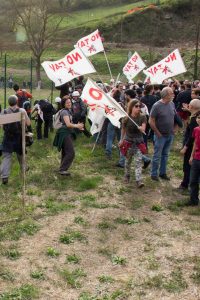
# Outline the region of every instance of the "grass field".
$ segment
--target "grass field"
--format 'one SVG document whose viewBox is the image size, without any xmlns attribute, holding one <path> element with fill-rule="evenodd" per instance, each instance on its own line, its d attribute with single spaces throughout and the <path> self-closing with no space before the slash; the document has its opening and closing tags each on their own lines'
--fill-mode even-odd
<svg viewBox="0 0 200 300">
<path fill-rule="evenodd" d="M 118 157 L 118 149 L 113 149 L 113 160 L 106 160 L 103 149 L 98 145 L 92 154 L 93 141 L 80 135 L 75 142 L 76 157 L 71 170 L 72 178 L 65 178 L 58 175 L 55 171 L 58 167 L 60 154 L 51 146 L 55 133 L 51 133 L 48 140 L 37 141 L 28 149 L 27 159 L 30 169 L 27 173 L 26 182 L 26 206 L 23 214 L 21 198 L 21 177 L 18 165 L 14 156 L 12 170 L 8 186 L 0 186 L 0 261 L 0 299 L 5 300 L 27 299 L 105 300 L 126 300 L 145 299 L 149 300 L 162 299 L 198 299 L 200 263 L 199 248 L 200 212 L 199 208 L 185 208 L 184 203 L 188 197 L 177 192 L 175 188 L 180 182 L 182 175 L 182 159 L 179 153 L 181 145 L 181 138 L 180 134 L 176 137 L 169 161 L 169 174 L 171 178 L 170 182 L 161 181 L 157 183 L 151 181 L 149 177 L 149 170 L 145 170 L 143 174 L 145 185 L 144 189 L 140 190 L 136 188 L 133 174 L 131 184 L 123 185 L 123 170 L 115 167 Z M 150 156 L 152 153 L 152 146 L 150 146 Z M 33 127 L 35 132 L 35 123 Z"/>
</svg>

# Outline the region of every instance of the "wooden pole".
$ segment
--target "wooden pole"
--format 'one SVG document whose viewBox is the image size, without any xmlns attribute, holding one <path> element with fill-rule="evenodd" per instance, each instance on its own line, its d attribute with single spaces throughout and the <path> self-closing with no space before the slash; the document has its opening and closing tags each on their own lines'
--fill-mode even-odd
<svg viewBox="0 0 200 300">
<path fill-rule="evenodd" d="M 25 113 L 21 113 L 21 117 L 22 131 L 22 198 L 23 212 L 24 214 L 25 208 L 25 203 L 26 187 L 26 157 L 25 140 L 25 121 L 26 123 L 25 117 Z"/>
</svg>

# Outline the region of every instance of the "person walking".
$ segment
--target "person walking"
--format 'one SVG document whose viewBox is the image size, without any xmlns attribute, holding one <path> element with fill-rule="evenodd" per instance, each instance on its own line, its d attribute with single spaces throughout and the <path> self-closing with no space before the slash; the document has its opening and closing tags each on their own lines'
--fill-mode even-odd
<svg viewBox="0 0 200 300">
<path fill-rule="evenodd" d="M 173 141 L 174 133 L 174 118 L 176 113 L 175 108 L 173 101 L 174 95 L 173 90 L 169 87 L 165 87 L 161 92 L 161 99 L 154 104 L 150 113 L 149 123 L 151 128 L 154 132 L 154 152 L 152 160 L 151 177 L 152 180 L 159 181 L 159 177 L 165 180 L 170 180 L 166 170 L 167 168 L 168 157 L 171 145 Z"/>
<path fill-rule="evenodd" d="M 130 118 L 125 117 L 122 124 L 122 130 L 121 139 L 119 143 L 120 148 L 123 144 L 124 140 L 130 144 L 130 146 L 126 153 L 125 168 L 125 174 L 124 179 L 125 183 L 129 183 L 130 179 L 131 167 L 131 162 L 134 155 L 135 161 L 135 177 L 138 188 L 144 187 L 144 183 L 142 181 L 142 153 L 140 147 L 141 144 L 144 144 L 143 139 L 143 132 L 145 132 L 146 126 L 146 119 L 145 115 L 141 114 L 141 108 L 140 101 L 135 99 L 136 100 L 131 100 L 128 106 L 128 114 Z M 138 127 L 130 120 L 131 118 L 138 126 Z"/>
<path fill-rule="evenodd" d="M 19 122 L 14 122 L 12 123 L 3 125 L 4 134 L 3 138 L 2 147 L 2 154 L 3 158 L 0 169 L 2 183 L 7 185 L 11 167 L 12 153 L 16 152 L 15 153 L 17 154 L 17 158 L 20 165 L 21 170 L 22 168 L 22 130 L 21 123 Z M 9 107 L 3 111 L 3 114 L 9 114 L 13 113 L 22 112 L 25 114 L 25 121 L 27 126 L 31 126 L 31 122 L 26 112 L 23 108 L 18 108 L 17 103 L 18 99 L 16 95 L 13 95 L 8 98 L 8 101 Z"/>
<path fill-rule="evenodd" d="M 70 176 L 70 174 L 68 170 L 74 160 L 75 154 L 74 148 L 72 140 L 72 129 L 75 129 L 84 130 L 84 124 L 82 123 L 73 124 L 71 110 L 72 105 L 70 99 L 64 97 L 61 102 L 62 109 L 60 112 L 60 118 L 62 123 L 62 127 L 57 130 L 54 140 L 53 145 L 58 148 L 58 151 L 61 151 L 61 158 L 60 167 L 58 173 L 65 176 Z"/>
</svg>

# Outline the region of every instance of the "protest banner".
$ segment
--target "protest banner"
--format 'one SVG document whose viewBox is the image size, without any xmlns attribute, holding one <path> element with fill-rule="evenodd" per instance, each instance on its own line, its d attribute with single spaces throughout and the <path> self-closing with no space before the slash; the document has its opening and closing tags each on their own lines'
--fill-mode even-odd
<svg viewBox="0 0 200 300">
<path fill-rule="evenodd" d="M 89 109 L 88 115 L 88 119 L 90 119 L 92 123 L 91 128 L 90 126 L 90 131 L 92 135 L 93 135 L 101 131 L 104 121 L 106 117 L 105 111 L 104 109 L 100 107 L 96 107 L 96 109 Z"/>
<path fill-rule="evenodd" d="M 140 72 L 147 66 L 145 64 L 137 52 L 135 52 L 131 57 L 124 67 L 123 70 L 124 75 L 126 76 L 129 81 L 130 81 Z"/>
<path fill-rule="evenodd" d="M 150 82 L 153 83 L 160 84 L 166 79 L 183 73 L 187 71 L 179 51 L 178 49 L 177 49 L 172 52 L 165 58 L 159 62 L 155 64 L 149 68 L 145 70 L 143 70 L 144 74 L 148 77 L 150 77 Z"/>
<path fill-rule="evenodd" d="M 42 63 L 42 65 L 47 75 L 55 84 L 55 86 L 59 86 L 65 83 L 70 81 L 75 78 L 86 74 L 95 73 L 96 71 L 94 67 L 87 57 L 85 56 L 81 50 L 81 49 L 77 48 L 72 51 L 63 58 L 59 60 L 55 61 L 46 61 Z"/>
<path fill-rule="evenodd" d="M 111 122 L 113 125 L 120 128 L 120 124 L 119 120 L 125 116 L 127 116 L 127 114 L 123 109 L 112 97 L 107 94 L 93 81 L 89 78 L 88 78 L 87 82 L 83 90 L 81 97 L 84 102 L 85 103 L 89 106 L 91 110 L 95 110 L 96 108 L 100 108 L 104 109 L 105 115 Z"/>
<path fill-rule="evenodd" d="M 88 57 L 104 51 L 104 48 L 100 34 L 98 30 L 97 28 L 97 30 L 87 36 L 84 37 L 79 40 L 74 46 L 76 48 L 80 48 L 83 52 L 86 57 Z"/>
</svg>

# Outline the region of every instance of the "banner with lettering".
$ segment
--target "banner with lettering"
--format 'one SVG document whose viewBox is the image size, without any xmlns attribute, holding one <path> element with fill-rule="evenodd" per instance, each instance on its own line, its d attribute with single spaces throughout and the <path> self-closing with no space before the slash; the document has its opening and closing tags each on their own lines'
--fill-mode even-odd
<svg viewBox="0 0 200 300">
<path fill-rule="evenodd" d="M 125 116 L 127 116 L 127 114 L 116 100 L 114 99 L 103 91 L 96 83 L 89 78 L 88 79 L 86 84 L 84 87 L 81 97 L 84 102 L 85 103 L 89 106 L 91 110 L 95 110 L 96 108 L 100 108 L 104 109 L 105 115 L 111 122 L 114 126 L 116 126 L 120 128 L 120 124 L 119 120 Z"/>
<path fill-rule="evenodd" d="M 57 61 L 46 61 L 42 63 L 42 65 L 47 75 L 55 84 L 55 86 L 59 86 L 65 83 L 70 81 L 75 78 L 86 74 L 95 73 L 96 71 L 93 65 L 92 64 L 79 48 L 76 48 L 68 54 L 63 58 Z"/>
<path fill-rule="evenodd" d="M 137 52 L 135 52 L 131 57 L 124 67 L 123 70 L 124 75 L 125 75 L 130 82 L 137 74 L 143 70 L 146 66 L 145 64 Z"/>
<path fill-rule="evenodd" d="M 104 51 L 104 48 L 100 34 L 98 30 L 97 28 L 97 30 L 87 36 L 80 39 L 74 46 L 76 48 L 80 48 L 87 57 L 94 55 L 100 52 Z"/>
<path fill-rule="evenodd" d="M 177 49 L 172 52 L 165 58 L 159 62 L 155 64 L 149 68 L 143 71 L 146 76 L 151 78 L 150 79 L 151 83 L 155 83 L 160 84 L 166 79 L 175 76 L 186 72 L 187 71 L 179 51 L 178 49 Z"/>
</svg>

